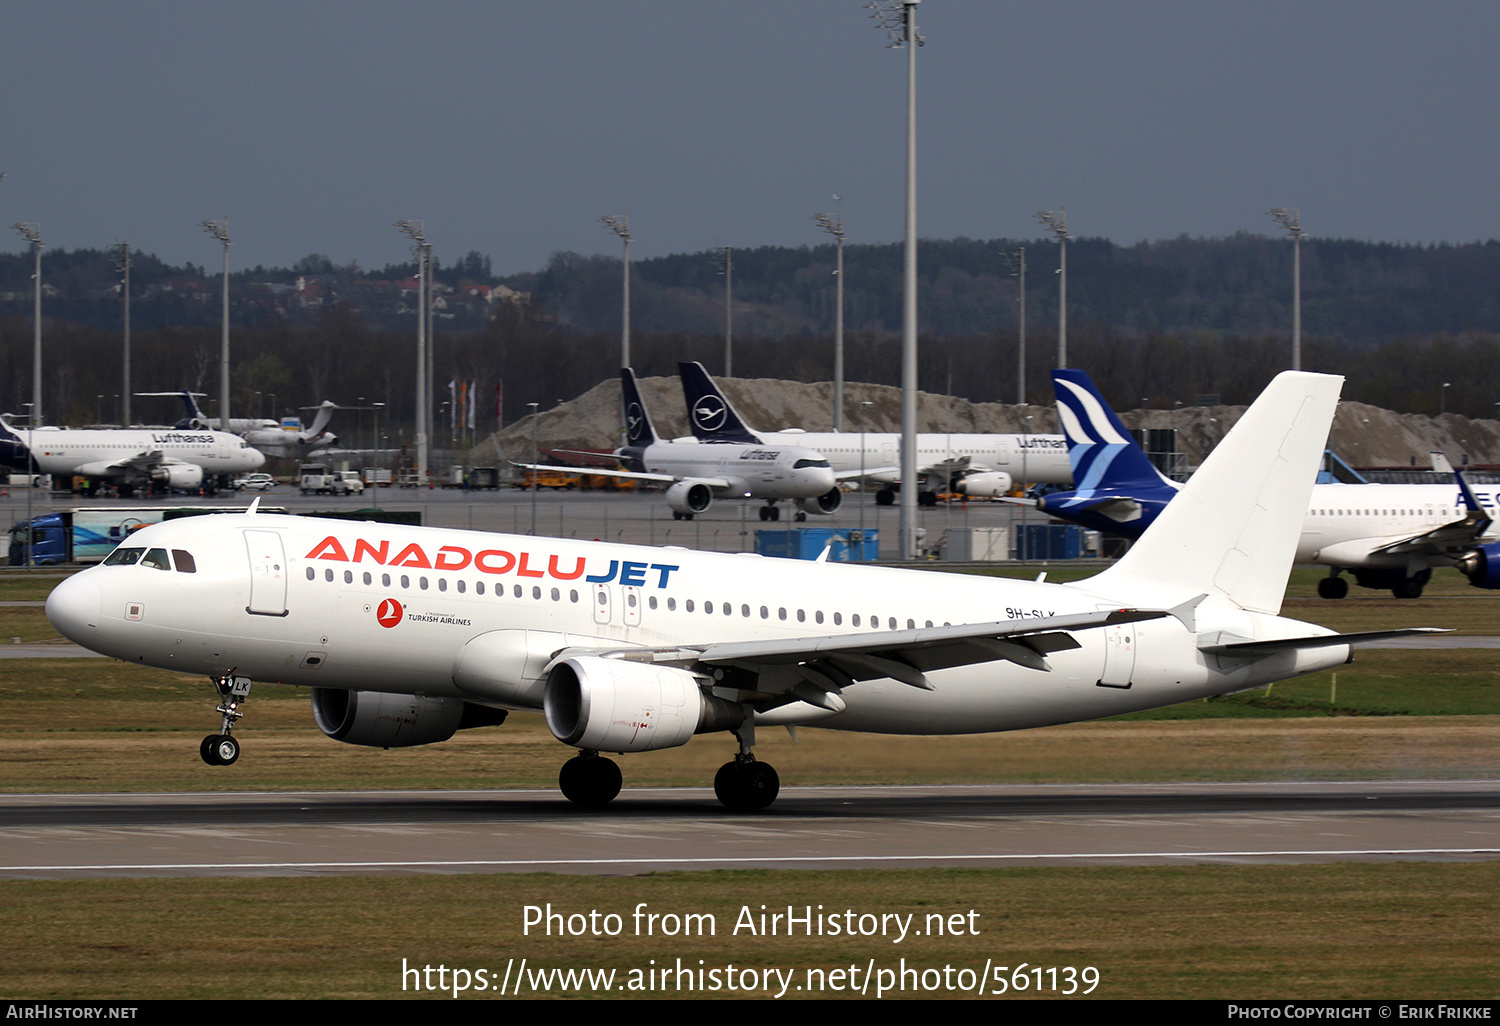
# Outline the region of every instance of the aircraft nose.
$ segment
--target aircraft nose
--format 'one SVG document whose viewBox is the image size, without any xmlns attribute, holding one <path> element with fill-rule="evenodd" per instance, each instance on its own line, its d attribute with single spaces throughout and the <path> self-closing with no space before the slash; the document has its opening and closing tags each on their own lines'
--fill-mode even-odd
<svg viewBox="0 0 1500 1026">
<path fill-rule="evenodd" d="M 250 469 L 257 469 L 263 466 L 266 461 L 266 457 L 264 453 L 257 449 L 252 448 L 248 451 L 252 452 Z"/>
<path fill-rule="evenodd" d="M 86 646 L 95 638 L 102 607 L 102 590 L 86 571 L 66 579 L 53 589 L 46 602 L 46 615 L 51 624 L 70 640 Z"/>
</svg>

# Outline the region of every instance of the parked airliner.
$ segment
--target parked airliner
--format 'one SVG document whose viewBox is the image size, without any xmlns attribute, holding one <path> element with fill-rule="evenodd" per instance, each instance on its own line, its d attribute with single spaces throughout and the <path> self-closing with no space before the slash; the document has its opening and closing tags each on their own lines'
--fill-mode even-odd
<svg viewBox="0 0 1500 1026">
<path fill-rule="evenodd" d="M 1339 575 L 1347 570 L 1361 587 L 1388 589 L 1398 598 L 1419 598 L 1435 567 L 1458 566 L 1478 588 L 1500 588 L 1500 548 L 1490 515 L 1500 497 L 1493 488 L 1471 489 L 1457 473 L 1455 485 L 1318 484 L 1312 490 L 1296 554 L 1297 563 L 1320 563 L 1332 568 L 1317 588 L 1321 597 L 1336 599 L 1346 596 L 1349 582 Z M 1181 485 L 1163 476 L 1150 462 L 1085 373 L 1074 370 L 1053 371 L 1059 413 L 1070 447 L 1077 490 L 1050 494 L 1037 499 L 1037 507 L 1053 516 L 1124 537 L 1139 537 L 1177 494 Z"/>
<path fill-rule="evenodd" d="M 303 430 L 295 417 L 285 424 L 269 418 L 231 418 L 227 430 L 242 437 L 251 445 L 272 456 L 299 459 L 311 452 L 337 445 L 338 437 L 327 428 L 337 404 L 326 400 L 319 405 L 311 426 Z M 197 404 L 195 393 L 185 389 L 174 393 L 136 393 L 142 396 L 177 396 L 184 404 L 186 416 L 174 425 L 178 430 L 219 429 L 219 419 L 205 416 Z"/>
<path fill-rule="evenodd" d="M 26 473 L 29 466 L 42 473 L 117 481 L 122 497 L 127 497 L 137 488 L 153 483 L 176 489 L 195 489 L 214 476 L 239 474 L 260 469 L 266 457 L 237 435 L 203 429 L 195 430 L 155 429 L 75 430 L 47 427 L 26 431 L 0 424 L 0 463 Z"/>
<path fill-rule="evenodd" d="M 667 485 L 665 497 L 676 519 L 689 520 L 708 509 L 715 497 L 765 499 L 761 520 L 779 520 L 778 499 L 794 499 L 802 513 L 831 514 L 838 508 L 842 496 L 836 485 L 837 476 L 821 453 L 804 446 L 751 443 L 706 444 L 693 441 L 673 442 L 660 440 L 642 401 L 632 369 L 622 367 L 621 380 L 627 444 L 613 454 L 627 469 L 619 470 L 590 469 L 587 473 L 663 483 Z M 574 471 L 578 468 L 526 465 L 529 469 Z"/>
<path fill-rule="evenodd" d="M 313 720 L 328 736 L 347 743 L 384 748 L 441 742 L 462 728 L 499 724 L 511 709 L 541 709 L 554 737 L 580 752 L 561 767 L 560 788 L 572 802 L 599 807 L 618 795 L 622 774 L 602 753 L 641 752 L 684 745 L 697 733 L 731 732 L 738 749 L 714 779 L 718 798 L 731 809 L 764 808 L 780 790 L 776 770 L 753 756 L 757 728 L 800 725 L 894 734 L 954 734 L 1008 730 L 1089 719 L 1239 691 L 1347 662 L 1354 642 L 1426 629 L 1347 635 L 1277 616 L 1304 511 L 1342 379 L 1288 372 L 1275 380 L 1131 553 L 1096 578 L 1068 585 L 639 546 L 271 515 L 256 512 L 188 518 L 143 528 L 103 562 L 60 583 L 47 600 L 48 619 L 70 640 L 120 660 L 210 676 L 220 695 L 221 730 L 204 738 L 199 752 L 207 764 L 233 764 L 241 748 L 232 733 L 255 681 L 311 687 Z"/>
<path fill-rule="evenodd" d="M 1065 439 L 1059 435 L 1034 434 L 918 433 L 917 440 L 919 474 L 925 480 L 918 503 L 935 505 L 937 492 L 952 487 L 971 496 L 1001 496 L 1020 483 L 1068 484 L 1072 480 Z M 875 496 L 878 504 L 893 504 L 899 483 L 901 434 L 881 432 L 808 432 L 796 429 L 765 433 L 749 427 L 699 362 L 679 363 L 690 428 L 699 440 L 779 445 L 792 444 L 810 447 L 822 453 L 841 477 L 862 478 L 887 486 Z"/>
</svg>

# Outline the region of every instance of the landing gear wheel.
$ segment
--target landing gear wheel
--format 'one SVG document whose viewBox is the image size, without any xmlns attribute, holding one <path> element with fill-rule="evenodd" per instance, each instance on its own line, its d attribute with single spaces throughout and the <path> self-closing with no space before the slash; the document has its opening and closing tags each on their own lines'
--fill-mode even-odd
<svg viewBox="0 0 1500 1026">
<path fill-rule="evenodd" d="M 895 500 L 895 492 L 892 490 L 881 490 L 875 494 L 875 503 L 880 506 L 889 506 L 894 504 Z"/>
<path fill-rule="evenodd" d="M 226 766 L 232 765 L 238 760 L 240 753 L 240 747 L 237 741 L 230 735 L 220 735 L 212 747 L 212 754 L 215 759 L 215 764 Z"/>
<path fill-rule="evenodd" d="M 779 794 L 779 776 L 772 766 L 763 762 L 734 760 L 723 765 L 716 774 L 714 785 L 716 796 L 725 807 L 733 811 L 759 811 L 771 805 Z"/>
<path fill-rule="evenodd" d="M 622 784 L 622 775 L 617 765 L 611 760 L 594 755 L 580 755 L 564 763 L 559 774 L 559 786 L 565 797 L 575 804 L 589 808 L 597 808 L 605 806 L 619 794 Z"/>
<path fill-rule="evenodd" d="M 917 496 L 917 505 L 921 507 L 935 507 L 937 504 L 937 493 L 932 491 L 920 491 Z"/>
<path fill-rule="evenodd" d="M 1415 578 L 1409 578 L 1392 588 L 1393 596 L 1399 599 L 1415 599 L 1421 597 L 1425 583 Z"/>
<path fill-rule="evenodd" d="M 212 734 L 203 738 L 200 744 L 200 756 L 203 762 L 208 765 L 219 765 L 216 758 L 215 748 L 219 739 L 222 735 Z"/>
<path fill-rule="evenodd" d="M 1319 597 L 1326 599 L 1343 599 L 1348 593 L 1348 581 L 1340 577 L 1327 577 L 1319 580 L 1317 588 Z"/>
<path fill-rule="evenodd" d="M 794 518 L 796 522 L 806 522 L 807 518 L 807 512 L 799 510 L 796 513 Z"/>
<path fill-rule="evenodd" d="M 759 518 L 763 523 L 770 519 L 769 515 L 770 511 L 768 507 L 761 507 L 758 512 L 759 514 Z"/>
</svg>

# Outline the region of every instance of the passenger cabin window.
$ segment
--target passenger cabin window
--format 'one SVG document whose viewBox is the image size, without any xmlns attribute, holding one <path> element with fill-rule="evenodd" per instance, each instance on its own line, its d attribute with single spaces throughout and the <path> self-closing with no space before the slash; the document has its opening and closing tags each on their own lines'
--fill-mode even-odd
<svg viewBox="0 0 1500 1026">
<path fill-rule="evenodd" d="M 103 565 L 107 566 L 114 565 L 132 565 L 138 562 L 146 550 L 142 548 L 132 548 L 118 547 L 105 558 Z"/>
<path fill-rule="evenodd" d="M 196 573 L 196 568 L 195 561 L 192 555 L 185 550 L 172 550 L 172 556 L 177 571 L 185 573 Z"/>
<path fill-rule="evenodd" d="M 154 548 L 147 551 L 146 555 L 141 560 L 141 565 L 161 570 L 171 570 L 170 563 L 166 549 Z"/>
</svg>

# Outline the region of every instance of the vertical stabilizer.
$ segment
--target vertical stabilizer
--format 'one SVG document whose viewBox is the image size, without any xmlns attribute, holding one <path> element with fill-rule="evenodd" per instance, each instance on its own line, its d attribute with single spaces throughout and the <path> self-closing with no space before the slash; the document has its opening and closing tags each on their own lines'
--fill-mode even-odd
<svg viewBox="0 0 1500 1026">
<path fill-rule="evenodd" d="M 1275 614 L 1279 610 L 1343 380 L 1338 376 L 1286 371 L 1275 378 L 1152 525 L 1118 563 L 1094 579 L 1098 586 L 1120 594 L 1149 589 L 1162 602 L 1164 593 L 1217 595 L 1244 609 Z"/>
<path fill-rule="evenodd" d="M 621 369 L 622 402 L 625 421 L 627 448 L 644 447 L 656 444 L 658 439 L 648 413 L 641 398 L 632 368 L 625 367 Z"/>
<path fill-rule="evenodd" d="M 316 439 L 325 430 L 331 419 L 333 412 L 337 407 L 332 401 L 325 400 L 319 407 L 311 426 L 306 433 L 308 439 Z"/>
<path fill-rule="evenodd" d="M 693 435 L 701 441 L 759 444 L 761 439 L 749 429 L 700 363 L 694 362 L 679 362 L 679 368 L 688 414 L 689 425 Z"/>
<path fill-rule="evenodd" d="M 1176 485 L 1160 474 L 1098 391 L 1088 375 L 1078 370 L 1056 369 L 1052 373 L 1059 417 L 1067 440 L 1075 488 L 1080 498 L 1088 498 L 1097 489 L 1162 488 L 1175 489 Z"/>
</svg>

